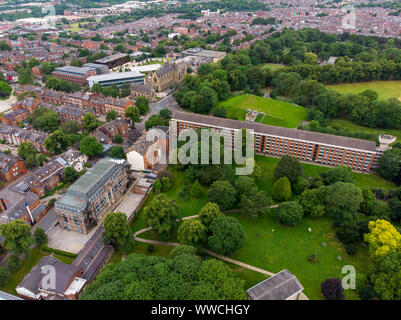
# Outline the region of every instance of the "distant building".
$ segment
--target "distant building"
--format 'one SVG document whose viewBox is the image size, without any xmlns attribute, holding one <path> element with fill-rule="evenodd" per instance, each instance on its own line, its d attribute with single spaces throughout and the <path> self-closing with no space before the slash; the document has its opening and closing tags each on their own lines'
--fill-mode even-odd
<svg viewBox="0 0 401 320">
<path fill-rule="evenodd" d="M 86 81 L 88 77 L 97 75 L 96 69 L 87 67 L 62 66 L 64 67 L 59 67 L 55 69 L 52 73 L 53 76 L 61 79 L 81 85 L 86 85 Z"/>
<path fill-rule="evenodd" d="M 85 67 L 92 68 L 96 70 L 96 74 L 99 75 L 105 74 L 109 73 L 109 67 L 108 69 L 107 65 L 102 64 L 90 63 L 86 63 L 82 66 Z"/>
<path fill-rule="evenodd" d="M 87 78 L 88 83 L 90 88 L 95 84 L 99 84 L 103 86 L 113 86 L 111 85 L 121 86 L 124 84 L 140 83 L 144 83 L 144 74 L 136 71 L 132 71 L 128 72 L 117 72 L 100 75 L 94 75 Z"/>
<path fill-rule="evenodd" d="M 95 61 L 97 64 L 101 64 L 105 65 L 110 69 L 111 69 L 124 64 L 130 61 L 129 54 L 117 53 L 116 54 L 106 57 L 99 59 Z"/>
<path fill-rule="evenodd" d="M 250 288 L 247 291 L 248 300 L 307 300 L 306 296 L 302 294 L 303 287 L 296 277 L 287 270 L 282 270 L 282 271 Z"/>
<path fill-rule="evenodd" d="M 218 51 L 207 50 L 200 48 L 191 48 L 182 52 L 183 55 L 191 56 L 195 56 L 199 58 L 202 58 L 202 63 L 207 63 L 216 62 L 224 58 L 225 57 L 227 53 Z"/>
<path fill-rule="evenodd" d="M 76 300 L 81 292 L 87 281 L 81 277 L 83 273 L 82 268 L 77 266 L 63 263 L 54 257 L 50 255 L 42 258 L 31 270 L 16 287 L 16 291 L 20 297 L 30 300 L 58 300 L 63 299 Z M 42 280 L 51 272 L 53 269 L 55 278 L 53 283 Z"/>
<path fill-rule="evenodd" d="M 64 229 L 71 230 L 86 234 L 88 233 L 90 229 L 98 223 L 113 204 L 126 190 L 130 180 L 128 161 L 106 158 L 100 160 L 73 184 L 69 188 L 67 192 L 56 201 L 55 206 L 56 215 L 60 225 Z"/>
<path fill-rule="evenodd" d="M 27 109 L 22 108 L 15 111 L 9 112 L 11 113 L 4 114 L 0 116 L 0 120 L 2 123 L 11 125 L 18 126 L 20 121 L 25 121 L 28 117 L 29 113 L 30 114 Z"/>
<path fill-rule="evenodd" d="M 113 120 L 105 123 L 96 130 L 98 130 L 102 132 L 111 139 L 112 142 L 115 139 L 116 135 L 120 135 L 121 137 L 126 138 L 128 135 L 131 125 L 131 121 L 128 119 L 117 118 Z"/>
</svg>

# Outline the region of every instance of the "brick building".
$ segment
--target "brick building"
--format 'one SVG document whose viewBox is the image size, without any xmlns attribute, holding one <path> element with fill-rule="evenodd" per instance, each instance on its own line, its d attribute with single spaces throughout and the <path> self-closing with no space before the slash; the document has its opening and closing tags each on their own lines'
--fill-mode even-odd
<svg viewBox="0 0 401 320">
<path fill-rule="evenodd" d="M 27 119 L 29 114 L 30 114 L 27 109 L 22 108 L 17 110 L 16 110 L 6 114 L 3 114 L 0 118 L 1 123 L 6 124 L 17 126 L 18 126 L 20 121 L 23 121 Z"/>
<path fill-rule="evenodd" d="M 176 134 L 185 129 L 210 128 L 219 131 L 225 139 L 228 139 L 229 143 L 233 143 L 234 133 L 244 128 L 253 129 L 254 141 L 254 150 L 262 154 L 275 156 L 290 155 L 301 160 L 313 162 L 317 164 L 336 166 L 337 165 L 342 165 L 350 167 L 354 170 L 366 172 L 371 171 L 374 160 L 377 160 L 376 142 L 371 141 L 307 131 L 271 126 L 253 122 L 246 122 L 183 112 L 174 112 L 171 122 L 171 134 Z"/>
<path fill-rule="evenodd" d="M 128 135 L 131 125 L 131 121 L 128 119 L 117 118 L 109 122 L 104 123 L 104 124 L 97 129 L 104 133 L 105 135 L 111 139 L 111 141 L 114 140 L 114 139 L 116 135 L 121 135 L 125 139 Z"/>
<path fill-rule="evenodd" d="M 46 153 L 47 151 L 44 145 L 44 141 L 48 136 L 48 134 L 31 129 L 25 130 L 27 129 L 20 128 L 15 126 L 9 125 L 0 124 L 0 140 L 5 139 L 6 143 L 11 144 L 15 146 L 19 146 L 23 142 L 29 142 L 39 151 L 37 152 Z"/>
<path fill-rule="evenodd" d="M 57 200 L 55 204 L 55 210 L 60 226 L 65 229 L 87 234 L 93 226 L 95 226 L 104 216 L 113 204 L 125 191 L 130 181 L 129 165 L 127 161 L 106 158 L 100 160 L 73 184 L 64 195 Z"/>
<path fill-rule="evenodd" d="M 84 67 L 65 66 L 63 67 L 59 67 L 55 69 L 52 73 L 53 76 L 67 81 L 75 83 L 82 86 L 86 85 L 86 80 L 88 77 L 96 75 L 96 70 L 92 68 Z"/>
<path fill-rule="evenodd" d="M 185 63 L 174 63 L 170 64 L 165 64 L 158 70 L 153 73 L 151 79 L 152 83 L 152 87 L 158 92 L 163 91 L 175 85 L 179 82 L 182 81 L 185 76 L 187 71 L 187 67 Z"/>
<path fill-rule="evenodd" d="M 19 157 L 14 156 L 9 154 L 9 155 L 2 153 L 0 153 L 0 179 L 8 182 L 16 179 L 20 174 L 24 173 L 26 169 L 25 162 Z"/>
</svg>

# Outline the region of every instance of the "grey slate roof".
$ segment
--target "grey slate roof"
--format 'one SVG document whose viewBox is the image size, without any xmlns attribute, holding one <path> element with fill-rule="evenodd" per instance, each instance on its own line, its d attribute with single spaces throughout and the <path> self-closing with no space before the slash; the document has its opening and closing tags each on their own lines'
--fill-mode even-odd
<svg viewBox="0 0 401 320">
<path fill-rule="evenodd" d="M 303 288 L 297 278 L 287 270 L 283 270 L 278 273 L 247 290 L 248 297 L 252 300 L 285 300 L 289 298 L 297 293 L 301 292 Z"/>
<path fill-rule="evenodd" d="M 237 129 L 237 130 L 246 128 L 253 129 L 255 133 L 270 135 L 287 138 L 298 140 L 302 140 L 317 143 L 360 150 L 374 152 L 376 151 L 376 143 L 372 141 L 352 138 L 326 134 L 303 130 L 292 129 L 267 125 L 259 123 L 234 120 L 203 115 L 192 113 L 175 111 L 172 116 L 172 119 L 193 122 L 198 124 L 211 125 L 209 126 Z"/>
</svg>

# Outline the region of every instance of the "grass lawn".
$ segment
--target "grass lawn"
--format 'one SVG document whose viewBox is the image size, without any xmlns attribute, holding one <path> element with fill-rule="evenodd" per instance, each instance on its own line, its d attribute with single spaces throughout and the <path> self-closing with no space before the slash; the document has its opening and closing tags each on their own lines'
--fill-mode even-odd
<svg viewBox="0 0 401 320">
<path fill-rule="evenodd" d="M 83 29 L 79 27 L 79 23 L 74 23 L 70 25 L 71 27 L 70 31 L 71 30 L 73 32 L 79 32 Z"/>
<path fill-rule="evenodd" d="M 332 119 L 330 122 L 330 126 L 343 129 L 343 130 L 347 130 L 347 129 L 351 132 L 362 132 L 372 134 L 379 136 L 379 134 L 389 134 L 395 136 L 396 136 L 398 141 L 401 141 L 401 130 L 399 129 L 386 129 L 372 128 L 359 125 L 345 119 Z"/>
<path fill-rule="evenodd" d="M 391 98 L 401 98 L 401 81 L 371 81 L 369 82 L 346 83 L 331 85 L 327 85 L 326 87 L 344 94 L 351 93 L 357 94 L 367 89 L 371 89 L 377 91 L 379 95 L 379 99 L 383 100 Z"/>
<path fill-rule="evenodd" d="M 51 254 L 49 252 L 41 251 L 39 247 L 35 247 L 32 251 L 30 257 L 26 258 L 23 263 L 21 268 L 17 271 L 11 274 L 10 278 L 5 286 L 1 287 L 0 290 L 7 292 L 14 295 L 17 295 L 15 289 L 20 282 L 21 282 L 25 275 L 31 271 L 32 267 L 38 263 L 40 259 Z M 67 264 L 71 264 L 75 258 L 63 256 L 56 254 L 53 256 L 62 262 Z"/>
<path fill-rule="evenodd" d="M 270 70 L 275 71 L 284 67 L 286 66 L 281 64 L 268 63 L 263 66 L 264 69 L 272 69 Z"/>
<path fill-rule="evenodd" d="M 295 227 L 287 227 L 276 222 L 273 211 L 270 215 L 254 219 L 250 219 L 241 214 L 230 214 L 239 220 L 246 233 L 246 244 L 234 254 L 232 258 L 255 266 L 276 273 L 283 269 L 287 269 L 297 276 L 304 288 L 305 293 L 311 300 L 324 299 L 320 292 L 320 283 L 330 277 L 342 277 L 341 270 L 344 265 L 353 265 L 357 272 L 367 273 L 370 263 L 368 248 L 361 244 L 357 246 L 358 253 L 352 257 L 346 254 L 344 247 L 335 237 L 331 219 L 325 218 L 313 219 L 307 216 L 301 224 Z M 346 290 L 346 299 L 357 299 L 357 294 L 351 290 Z M 318 260 L 316 264 L 309 262 L 307 257 L 312 254 L 316 254 Z M 313 232 L 307 231 L 310 226 Z M 338 260 L 337 256 L 341 256 L 342 260 Z M 322 245 L 323 241 L 327 246 Z"/>
<path fill-rule="evenodd" d="M 306 120 L 307 111 L 305 108 L 288 103 L 254 95 L 239 95 L 218 103 L 213 109 L 225 106 L 227 110 L 227 118 L 230 118 L 240 120 L 245 120 L 246 113 L 246 109 L 250 109 L 266 113 L 263 122 L 264 124 L 292 128 L 296 128 L 300 122 Z"/>
</svg>

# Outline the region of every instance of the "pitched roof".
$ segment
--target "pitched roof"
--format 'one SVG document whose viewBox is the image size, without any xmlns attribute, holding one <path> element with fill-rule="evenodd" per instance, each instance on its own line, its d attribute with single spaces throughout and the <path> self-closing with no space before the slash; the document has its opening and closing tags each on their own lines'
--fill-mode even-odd
<svg viewBox="0 0 401 320">
<path fill-rule="evenodd" d="M 373 141 L 359 139 L 333 135 L 314 132 L 310 131 L 293 129 L 281 127 L 272 126 L 259 123 L 221 118 L 185 112 L 175 111 L 172 116 L 172 119 L 196 123 L 196 124 L 224 128 L 228 128 L 238 130 L 246 128 L 253 129 L 255 133 L 270 135 L 287 138 L 312 142 L 317 143 L 366 151 L 375 152 L 376 150 L 376 143 Z"/>
<path fill-rule="evenodd" d="M 286 300 L 291 297 L 303 290 L 303 287 L 300 283 L 296 277 L 287 270 L 283 270 L 271 277 L 261 282 L 247 290 L 248 296 L 253 300 Z"/>
</svg>

